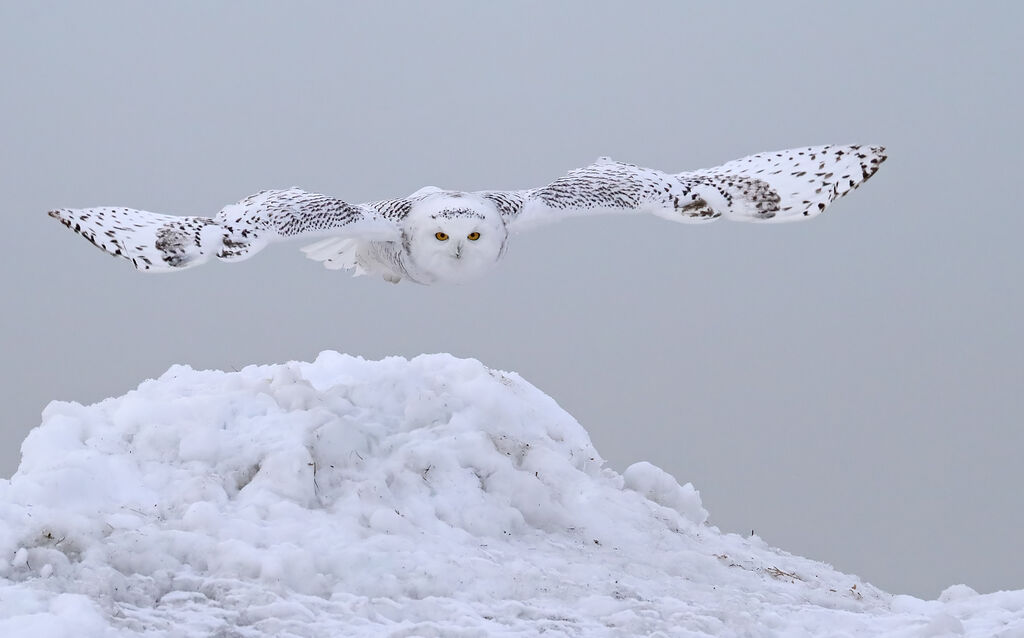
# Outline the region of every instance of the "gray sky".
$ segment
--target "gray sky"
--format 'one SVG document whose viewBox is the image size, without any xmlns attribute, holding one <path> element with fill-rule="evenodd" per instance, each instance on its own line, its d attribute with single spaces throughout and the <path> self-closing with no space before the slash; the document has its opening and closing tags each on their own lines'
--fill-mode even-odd
<svg viewBox="0 0 1024 638">
<path fill-rule="evenodd" d="M 698 487 L 715 524 L 848 570 L 890 591 L 931 597 L 959 581 L 983 591 L 1024 587 L 1022 421 L 1021 207 L 1023 4 L 1017 3 L 491 3 L 8 3 L 0 4 L 3 220 L 3 346 L 0 472 L 14 472 L 20 443 L 49 399 L 90 402 L 126 391 L 177 362 L 221 369 L 311 357 L 326 348 L 372 357 L 446 351 L 521 373 L 577 417 L 614 469 L 647 459 Z M 814 221 L 773 227 L 725 223 L 696 227 L 630 217 L 575 220 L 518 237 L 503 265 L 483 282 L 461 287 L 398 285 L 326 271 L 289 245 L 276 245 L 241 265 L 214 264 L 172 275 L 144 275 L 105 255 L 44 215 L 49 208 L 121 205 L 168 213 L 208 214 L 259 189 L 296 185 L 356 201 L 406 194 L 426 184 L 468 189 L 536 187 L 601 155 L 670 171 L 706 167 L 754 152 L 823 143 L 882 143 L 891 157 L 872 180 Z"/>
</svg>

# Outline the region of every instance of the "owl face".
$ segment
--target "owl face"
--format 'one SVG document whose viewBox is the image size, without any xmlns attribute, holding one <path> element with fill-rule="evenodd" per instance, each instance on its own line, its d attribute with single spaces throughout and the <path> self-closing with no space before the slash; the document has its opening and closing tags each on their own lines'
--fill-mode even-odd
<svg viewBox="0 0 1024 638">
<path fill-rule="evenodd" d="M 497 212 L 489 203 L 465 197 L 439 197 L 432 201 L 418 202 L 411 213 L 411 218 L 408 254 L 417 268 L 435 281 L 462 282 L 471 280 L 487 272 L 499 259 L 507 237 L 505 226 Z"/>
</svg>

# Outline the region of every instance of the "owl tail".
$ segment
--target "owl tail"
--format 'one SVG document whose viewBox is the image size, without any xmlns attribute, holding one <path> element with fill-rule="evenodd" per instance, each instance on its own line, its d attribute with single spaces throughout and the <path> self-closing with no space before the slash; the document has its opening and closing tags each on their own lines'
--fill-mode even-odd
<svg viewBox="0 0 1024 638">
<path fill-rule="evenodd" d="M 204 263 L 211 256 L 223 250 L 225 244 L 223 229 L 214 219 L 203 217 L 178 217 L 125 208 L 102 207 L 83 209 L 61 209 L 50 211 L 49 215 L 109 254 L 127 259 L 139 270 L 151 272 L 167 272 L 191 267 Z"/>
<path fill-rule="evenodd" d="M 694 198 L 692 217 L 712 219 L 719 216 L 744 221 L 792 221 L 816 216 L 835 200 L 856 188 L 874 174 L 887 157 L 883 146 L 851 145 L 827 145 L 756 154 L 712 168 L 677 174 Z"/>
</svg>

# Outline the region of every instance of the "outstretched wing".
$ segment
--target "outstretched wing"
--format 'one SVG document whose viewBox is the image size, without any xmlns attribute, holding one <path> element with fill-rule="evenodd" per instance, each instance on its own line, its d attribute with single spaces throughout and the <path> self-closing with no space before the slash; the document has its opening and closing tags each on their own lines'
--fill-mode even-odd
<svg viewBox="0 0 1024 638">
<path fill-rule="evenodd" d="M 858 186 L 874 174 L 886 157 L 883 146 L 813 146 L 753 155 L 709 169 L 673 174 L 602 158 L 594 164 L 572 171 L 543 188 L 515 191 L 486 191 L 479 194 L 491 201 L 501 212 L 511 231 L 518 232 L 574 216 L 614 213 L 650 213 L 676 222 L 697 223 L 724 217 L 740 221 L 773 222 L 808 218 L 820 214 L 830 203 Z"/>
<path fill-rule="evenodd" d="M 335 198 L 291 188 L 263 191 L 224 208 L 214 217 L 178 217 L 125 208 L 58 209 L 48 213 L 107 253 L 128 259 L 140 270 L 155 272 L 175 270 L 199 265 L 213 256 L 225 260 L 243 260 L 274 241 L 335 236 L 384 241 L 398 239 L 402 234 L 398 223 L 409 211 L 409 201 L 402 199 L 354 205 Z"/>
</svg>

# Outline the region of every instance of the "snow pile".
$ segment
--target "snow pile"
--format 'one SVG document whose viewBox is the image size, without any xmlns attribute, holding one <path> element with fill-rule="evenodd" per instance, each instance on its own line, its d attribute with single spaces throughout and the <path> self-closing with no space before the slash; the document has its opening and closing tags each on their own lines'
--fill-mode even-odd
<svg viewBox="0 0 1024 638">
<path fill-rule="evenodd" d="M 197 371 L 178 366 L 124 396 L 91 406 L 53 402 L 24 443 L 20 471 L 0 486 L 0 636 L 445 636 L 548 635 L 603 636 L 661 635 L 998 635 L 1024 631 L 1024 591 L 980 596 L 963 586 L 949 589 L 938 602 L 889 595 L 828 567 L 710 527 L 697 492 L 648 462 L 632 465 L 622 476 L 604 467 L 584 430 L 550 398 L 514 374 L 490 370 L 477 362 L 438 355 L 373 362 L 325 351 L 315 362 L 249 367 L 239 372 Z"/>
</svg>

